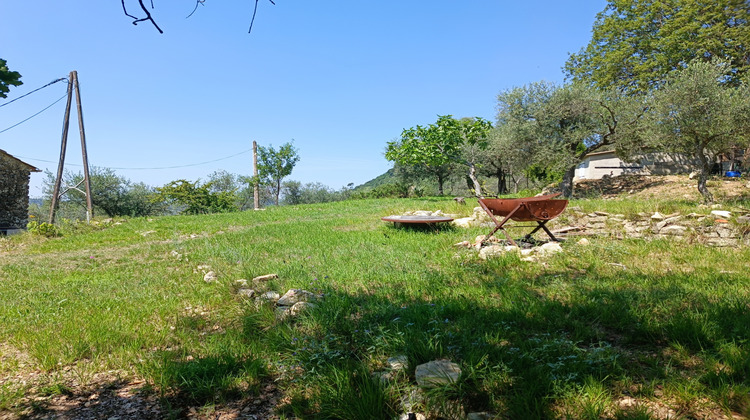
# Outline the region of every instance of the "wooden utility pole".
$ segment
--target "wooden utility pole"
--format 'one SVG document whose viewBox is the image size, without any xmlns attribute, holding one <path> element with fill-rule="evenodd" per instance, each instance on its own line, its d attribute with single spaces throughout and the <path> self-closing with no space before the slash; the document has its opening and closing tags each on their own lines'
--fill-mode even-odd
<svg viewBox="0 0 750 420">
<path fill-rule="evenodd" d="M 257 155 L 257 142 L 253 140 L 253 165 L 254 187 L 253 185 L 254 191 L 254 210 L 260 210 L 259 201 L 259 183 L 258 178 Z"/>
<path fill-rule="evenodd" d="M 93 216 L 93 206 L 86 144 L 79 85 L 77 71 L 71 71 L 69 78 L 67 103 L 64 117 L 61 144 L 61 149 L 58 168 L 57 175 L 54 187 L 50 209 L 49 223 L 54 224 L 56 210 L 59 203 L 59 199 L 70 189 L 74 189 L 82 193 L 86 196 L 87 204 L 87 222 L 90 222 Z M 61 183 L 64 171 L 64 166 L 67 144 L 67 139 L 70 120 L 70 114 L 73 92 L 75 89 L 78 116 L 79 130 L 81 142 L 84 175 L 85 193 L 78 188 L 79 184 L 75 186 L 69 187 L 64 191 L 60 192 Z"/>
</svg>

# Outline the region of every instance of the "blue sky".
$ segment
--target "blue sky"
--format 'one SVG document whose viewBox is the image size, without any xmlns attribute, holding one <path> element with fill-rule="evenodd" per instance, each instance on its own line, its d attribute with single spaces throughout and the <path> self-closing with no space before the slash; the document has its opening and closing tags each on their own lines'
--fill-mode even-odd
<svg viewBox="0 0 750 420">
<path fill-rule="evenodd" d="M 252 153 L 237 154 L 251 149 L 253 139 L 261 145 L 279 145 L 293 140 L 301 158 L 289 179 L 322 183 L 337 189 L 349 183 L 359 185 L 385 172 L 391 165 L 383 156 L 386 143 L 399 137 L 402 129 L 435 121 L 438 115 L 478 116 L 494 121 L 497 94 L 503 90 L 541 80 L 563 82 L 563 62 L 588 43 L 595 15 L 605 7 L 605 1 L 562 2 L 555 0 L 522 1 L 336 1 L 324 2 L 276 0 L 276 6 L 261 0 L 252 34 L 247 34 L 254 1 L 208 1 L 187 19 L 195 4 L 192 0 L 154 0 L 153 15 L 165 33 L 160 35 L 147 21 L 133 27 L 117 1 L 64 2 L 57 0 L 4 2 L 0 55 L 11 69 L 22 73 L 23 86 L 13 89 L 2 104 L 77 69 L 79 76 L 90 165 L 117 168 L 149 168 L 184 167 L 168 169 L 116 169 L 117 173 L 133 181 L 159 186 L 176 179 L 203 180 L 216 169 L 247 175 L 252 171 Z M 0 148 L 42 169 L 56 172 L 65 100 L 29 121 L 0 134 Z M 58 83 L 0 109 L 0 131 L 30 116 L 65 95 L 65 83 Z M 79 172 L 81 160 L 78 127 L 74 122 L 70 129 L 66 168 Z M 31 196 L 40 196 L 43 174 L 32 174 Z M 184 166 L 234 156 L 208 164 Z M 129 0 L 137 13 L 137 1 Z"/>
</svg>

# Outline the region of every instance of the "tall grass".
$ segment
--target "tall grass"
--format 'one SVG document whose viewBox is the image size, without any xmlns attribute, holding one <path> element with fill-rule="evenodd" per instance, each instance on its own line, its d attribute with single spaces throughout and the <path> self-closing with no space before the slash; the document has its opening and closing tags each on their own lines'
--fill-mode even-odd
<svg viewBox="0 0 750 420">
<path fill-rule="evenodd" d="M 222 215 L 130 219 L 101 228 L 78 228 L 58 238 L 42 239 L 30 235 L 4 239 L 0 249 L 0 342 L 19 350 L 3 356 L 2 375 L 8 377 L 37 369 L 54 374 L 74 365 L 86 373 L 118 368 L 144 378 L 172 404 L 208 405 L 259 395 L 265 382 L 278 381 L 288 397 L 279 412 L 304 418 L 391 418 L 405 412 L 404 395 L 417 395 L 413 408 L 438 416 L 453 416 L 457 412 L 487 411 L 503 417 L 648 418 L 648 403 L 669 407 L 688 417 L 708 410 L 748 415 L 750 378 L 749 252 L 746 248 L 720 249 L 679 242 L 592 238 L 588 247 L 567 241 L 563 252 L 538 263 L 523 262 L 514 254 L 483 262 L 474 251 L 456 248 L 453 244 L 487 232 L 483 229 L 399 229 L 378 219 L 383 216 L 421 209 L 468 215 L 472 209 L 447 199 L 367 200 L 287 207 Z M 302 288 L 323 296 L 313 309 L 296 318 L 277 319 L 272 309 L 234 295 L 234 281 L 277 272 L 279 279 L 251 285 L 259 291 Z M 415 394 L 414 369 L 419 363 L 448 358 L 463 367 L 459 383 Z M 617 213 L 688 211 L 685 203 L 661 203 L 657 209 L 641 203 L 583 200 L 571 204 L 587 211 L 602 210 Z M 24 386 L 7 380 L 0 388 L 0 410 L 17 411 L 32 403 L 18 398 Z M 371 373 L 388 371 L 387 357 L 406 355 L 409 368 L 383 382 L 372 379 Z M 218 274 L 218 282 L 205 283 L 199 265 L 207 265 Z M 620 408 L 619 399 L 636 398 L 641 404 L 634 408 Z M 58 380 L 45 384 L 48 390 L 68 388 Z M 22 357 L 31 360 L 30 366 L 12 362 Z"/>
</svg>

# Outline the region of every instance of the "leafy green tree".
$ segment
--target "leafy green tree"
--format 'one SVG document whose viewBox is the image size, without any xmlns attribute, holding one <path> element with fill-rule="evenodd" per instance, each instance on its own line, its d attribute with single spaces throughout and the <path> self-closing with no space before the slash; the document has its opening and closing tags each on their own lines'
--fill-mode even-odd
<svg viewBox="0 0 750 420">
<path fill-rule="evenodd" d="M 488 137 L 488 146 L 483 149 L 472 146 L 472 151 L 466 153 L 475 153 L 480 175 L 495 178 L 497 181 L 497 195 L 505 194 L 509 192 L 508 186 L 511 182 L 515 193 L 518 189 L 518 184 L 523 178 L 525 168 L 530 158 L 525 152 L 528 150 L 518 146 L 513 142 L 511 137 L 504 132 L 503 127 L 496 127 L 490 133 Z"/>
<path fill-rule="evenodd" d="M 157 195 L 154 189 L 143 183 L 134 183 L 122 176 L 116 174 L 114 170 L 108 168 L 92 167 L 89 172 L 91 184 L 92 197 L 95 213 L 105 213 L 108 217 L 125 216 L 140 217 L 161 214 L 165 211 L 164 203 L 156 199 Z M 85 193 L 78 186 L 82 185 L 83 177 L 82 172 L 74 173 L 66 171 L 63 176 L 63 185 L 68 186 L 68 191 L 63 198 L 65 206 L 83 209 L 87 207 Z M 43 187 L 46 202 L 50 203 L 55 181 L 55 175 L 48 171 Z"/>
<path fill-rule="evenodd" d="M 732 66 L 723 63 L 694 61 L 683 70 L 672 74 L 667 80 L 666 84 L 654 93 L 650 110 L 645 119 L 647 126 L 644 139 L 649 147 L 684 154 L 693 157 L 699 164 L 700 174 L 698 180 L 698 189 L 706 203 L 712 203 L 713 197 L 707 187 L 707 179 L 717 154 L 728 152 L 734 145 L 750 143 L 750 87 L 746 82 L 736 86 L 731 83 Z"/>
<path fill-rule="evenodd" d="M 13 86 L 17 87 L 23 84 L 20 80 L 21 76 L 19 72 L 12 71 L 7 67 L 7 63 L 5 59 L 0 58 L 0 98 L 6 98 L 9 91 L 9 86 Z"/>
<path fill-rule="evenodd" d="M 188 214 L 199 214 L 216 213 L 236 211 L 237 207 L 235 205 L 236 197 L 234 192 L 211 192 L 212 187 L 210 182 L 202 185 L 198 181 L 192 182 L 182 179 L 168 183 L 162 187 L 156 188 L 159 194 L 161 199 L 170 204 L 176 204 L 186 206 L 182 212 Z"/>
<path fill-rule="evenodd" d="M 269 186 L 275 199 L 275 204 L 279 206 L 279 199 L 282 189 L 282 179 L 291 174 L 294 167 L 299 160 L 298 152 L 291 143 L 284 143 L 277 152 L 272 145 L 267 147 L 258 146 L 258 171 L 261 182 Z"/>
<path fill-rule="evenodd" d="M 560 188 L 565 198 L 573 194 L 573 180 L 576 168 L 586 155 L 606 146 L 614 145 L 618 139 L 632 135 L 643 112 L 637 97 L 619 96 L 615 93 L 608 94 L 581 83 L 576 83 L 560 87 L 544 81 L 505 91 L 498 96 L 498 125 L 512 141 L 511 147 L 516 146 L 522 155 L 528 156 L 527 167 L 542 173 L 553 173 L 558 171 L 563 174 Z"/>
<path fill-rule="evenodd" d="M 727 61 L 732 71 L 727 77 L 733 83 L 737 85 L 750 66 L 750 2 L 743 0 L 717 0 L 705 1 L 683 0 L 610 0 L 604 10 L 598 14 L 594 24 L 592 38 L 588 45 L 579 52 L 570 56 L 565 66 L 566 73 L 574 80 L 592 82 L 599 87 L 616 87 L 626 91 L 645 92 L 662 83 L 671 71 L 682 68 L 693 59 L 709 61 L 715 57 Z"/>
<path fill-rule="evenodd" d="M 480 185 L 476 177 L 476 163 L 466 159 L 463 153 L 465 145 L 477 145 L 481 147 L 486 146 L 488 133 L 492 127 L 491 123 L 481 118 L 466 118 L 459 120 L 454 119 L 451 115 L 438 116 L 437 122 L 424 127 L 419 125 L 403 130 L 400 140 L 388 142 L 386 152 L 386 158 L 403 165 L 422 167 L 427 171 L 431 171 L 437 177 L 439 194 L 443 195 L 443 184 L 445 180 L 443 176 L 452 165 L 463 164 L 468 167 L 468 174 L 474 185 L 475 194 L 479 196 L 482 194 Z"/>
</svg>

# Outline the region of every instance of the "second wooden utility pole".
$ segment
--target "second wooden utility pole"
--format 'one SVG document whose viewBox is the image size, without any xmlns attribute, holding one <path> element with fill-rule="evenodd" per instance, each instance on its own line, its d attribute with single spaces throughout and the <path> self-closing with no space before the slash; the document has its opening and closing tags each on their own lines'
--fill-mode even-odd
<svg viewBox="0 0 750 420">
<path fill-rule="evenodd" d="M 254 210 L 260 210 L 259 201 L 259 183 L 258 178 L 257 155 L 257 142 L 253 140 L 253 169 L 254 183 L 253 187 L 254 191 Z"/>
</svg>

